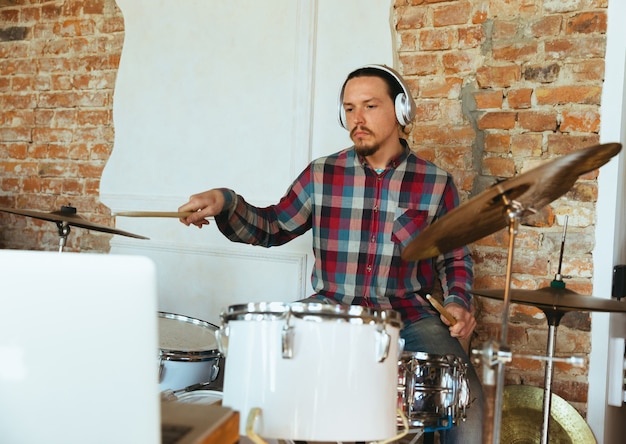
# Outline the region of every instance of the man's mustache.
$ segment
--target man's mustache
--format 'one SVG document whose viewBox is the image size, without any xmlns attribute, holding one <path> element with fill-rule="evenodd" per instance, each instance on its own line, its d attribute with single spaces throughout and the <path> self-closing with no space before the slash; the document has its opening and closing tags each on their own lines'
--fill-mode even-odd
<svg viewBox="0 0 626 444">
<path fill-rule="evenodd" d="M 368 134 L 372 134 L 372 131 L 370 130 L 366 127 L 362 126 L 358 126 L 358 127 L 353 128 L 350 134 L 352 137 L 358 131 L 365 132 Z"/>
</svg>

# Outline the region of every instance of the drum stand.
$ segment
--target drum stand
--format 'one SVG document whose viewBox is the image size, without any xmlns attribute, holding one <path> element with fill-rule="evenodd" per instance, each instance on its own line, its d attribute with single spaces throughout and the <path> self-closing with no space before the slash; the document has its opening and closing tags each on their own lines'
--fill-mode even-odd
<svg viewBox="0 0 626 444">
<path fill-rule="evenodd" d="M 56 224 L 57 226 L 60 239 L 59 240 L 59 253 L 62 253 L 67 241 L 67 238 L 71 230 L 71 228 L 69 224 L 65 221 L 57 221 Z"/>
<path fill-rule="evenodd" d="M 483 385 L 485 396 L 483 431 L 483 443 L 500 444 L 500 427 L 503 401 L 504 381 L 504 367 L 506 363 L 511 361 L 511 354 L 507 347 L 508 323 L 512 268 L 515 239 L 519 224 L 519 220 L 524 210 L 520 203 L 511 199 L 504 193 L 500 195 L 504 204 L 509 228 L 509 241 L 504 296 L 504 305 L 502 315 L 502 324 L 499 344 L 492 341 L 487 343 L 482 350 L 474 353 L 482 355 L 483 369 Z"/>
</svg>

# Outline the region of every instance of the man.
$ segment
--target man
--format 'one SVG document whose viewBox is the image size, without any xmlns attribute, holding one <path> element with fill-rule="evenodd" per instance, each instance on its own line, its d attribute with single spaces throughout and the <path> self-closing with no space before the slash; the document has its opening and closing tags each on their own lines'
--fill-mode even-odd
<svg viewBox="0 0 626 444">
<path fill-rule="evenodd" d="M 471 308 L 472 263 L 467 247 L 459 248 L 432 259 L 416 262 L 401 260 L 401 252 L 420 231 L 458 205 L 458 193 L 451 176 L 434 165 L 417 157 L 401 137 L 403 128 L 415 117 L 415 104 L 406 85 L 397 72 L 383 65 L 367 65 L 349 74 L 341 90 L 339 104 L 339 121 L 348 130 L 354 145 L 337 153 L 315 160 L 299 175 L 278 204 L 263 208 L 254 207 L 230 189 L 214 189 L 192 196 L 178 211 L 194 211 L 181 222 L 200 227 L 208 223 L 207 217 L 214 216 L 219 230 L 231 240 L 268 247 L 284 244 L 312 228 L 315 259 L 312 274 L 314 298 L 331 300 L 338 303 L 397 310 L 405 323 L 401 333 L 407 351 L 418 351 L 440 355 L 453 354 L 467 361 L 471 395 L 475 401 L 468 410 L 468 420 L 440 433 L 445 443 L 480 443 L 482 428 L 482 390 L 477 376 L 458 340 L 469 338 L 476 324 Z M 443 291 L 445 307 L 458 321 L 452 326 L 435 312 L 425 298 L 439 281 Z"/>
</svg>

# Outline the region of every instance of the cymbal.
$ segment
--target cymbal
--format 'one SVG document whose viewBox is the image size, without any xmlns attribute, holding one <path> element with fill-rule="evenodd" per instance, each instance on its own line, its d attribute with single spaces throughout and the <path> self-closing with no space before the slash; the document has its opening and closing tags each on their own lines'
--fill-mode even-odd
<svg viewBox="0 0 626 444">
<path fill-rule="evenodd" d="M 587 296 L 579 294 L 566 288 L 550 287 L 546 287 L 535 290 L 511 289 L 509 296 L 511 301 L 535 306 L 543 310 L 551 310 L 564 312 L 571 311 L 623 312 L 626 312 L 626 303 L 611 299 L 604 299 L 591 296 Z M 476 295 L 503 300 L 505 291 L 501 289 L 496 290 L 472 290 L 471 292 Z"/>
<path fill-rule="evenodd" d="M 504 387 L 503 398 L 502 423 L 500 429 L 501 443 L 532 444 L 540 443 L 543 421 L 543 400 L 544 392 L 542 388 L 523 385 L 509 385 Z M 573 406 L 556 394 L 552 393 L 550 414 L 551 418 L 550 427 L 548 433 L 548 439 L 550 443 L 562 443 L 593 444 L 597 442 L 590 428 L 582 417 Z"/>
<path fill-rule="evenodd" d="M 622 149 L 618 142 L 589 147 L 547 162 L 525 173 L 492 186 L 479 195 L 460 205 L 423 230 L 402 252 L 402 259 L 407 260 L 420 260 L 434 257 L 482 238 L 507 226 L 509 222 L 506 215 L 507 208 L 503 196 L 522 205 L 522 217 L 528 216 L 567 192 L 581 175 L 598 168 L 606 163 Z"/>
<path fill-rule="evenodd" d="M 65 222 L 69 225 L 101 232 L 116 234 L 139 239 L 149 239 L 149 238 L 135 234 L 88 221 L 76 213 L 76 209 L 68 206 L 62 206 L 60 211 L 48 212 L 42 212 L 27 210 L 16 209 L 0 207 L 0 211 L 15 214 L 31 217 L 43 220 L 61 223 Z"/>
</svg>

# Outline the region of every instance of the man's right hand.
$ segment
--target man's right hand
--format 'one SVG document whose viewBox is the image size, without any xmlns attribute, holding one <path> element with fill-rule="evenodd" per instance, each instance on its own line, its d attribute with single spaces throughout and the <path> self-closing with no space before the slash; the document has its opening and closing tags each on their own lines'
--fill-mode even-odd
<svg viewBox="0 0 626 444">
<path fill-rule="evenodd" d="M 192 212 L 194 213 L 185 218 L 181 218 L 180 221 L 187 226 L 194 225 L 199 228 L 210 223 L 207 218 L 217 215 L 222 212 L 225 203 L 225 199 L 222 191 L 215 189 L 192 195 L 188 202 L 178 208 L 178 212 Z"/>
</svg>

